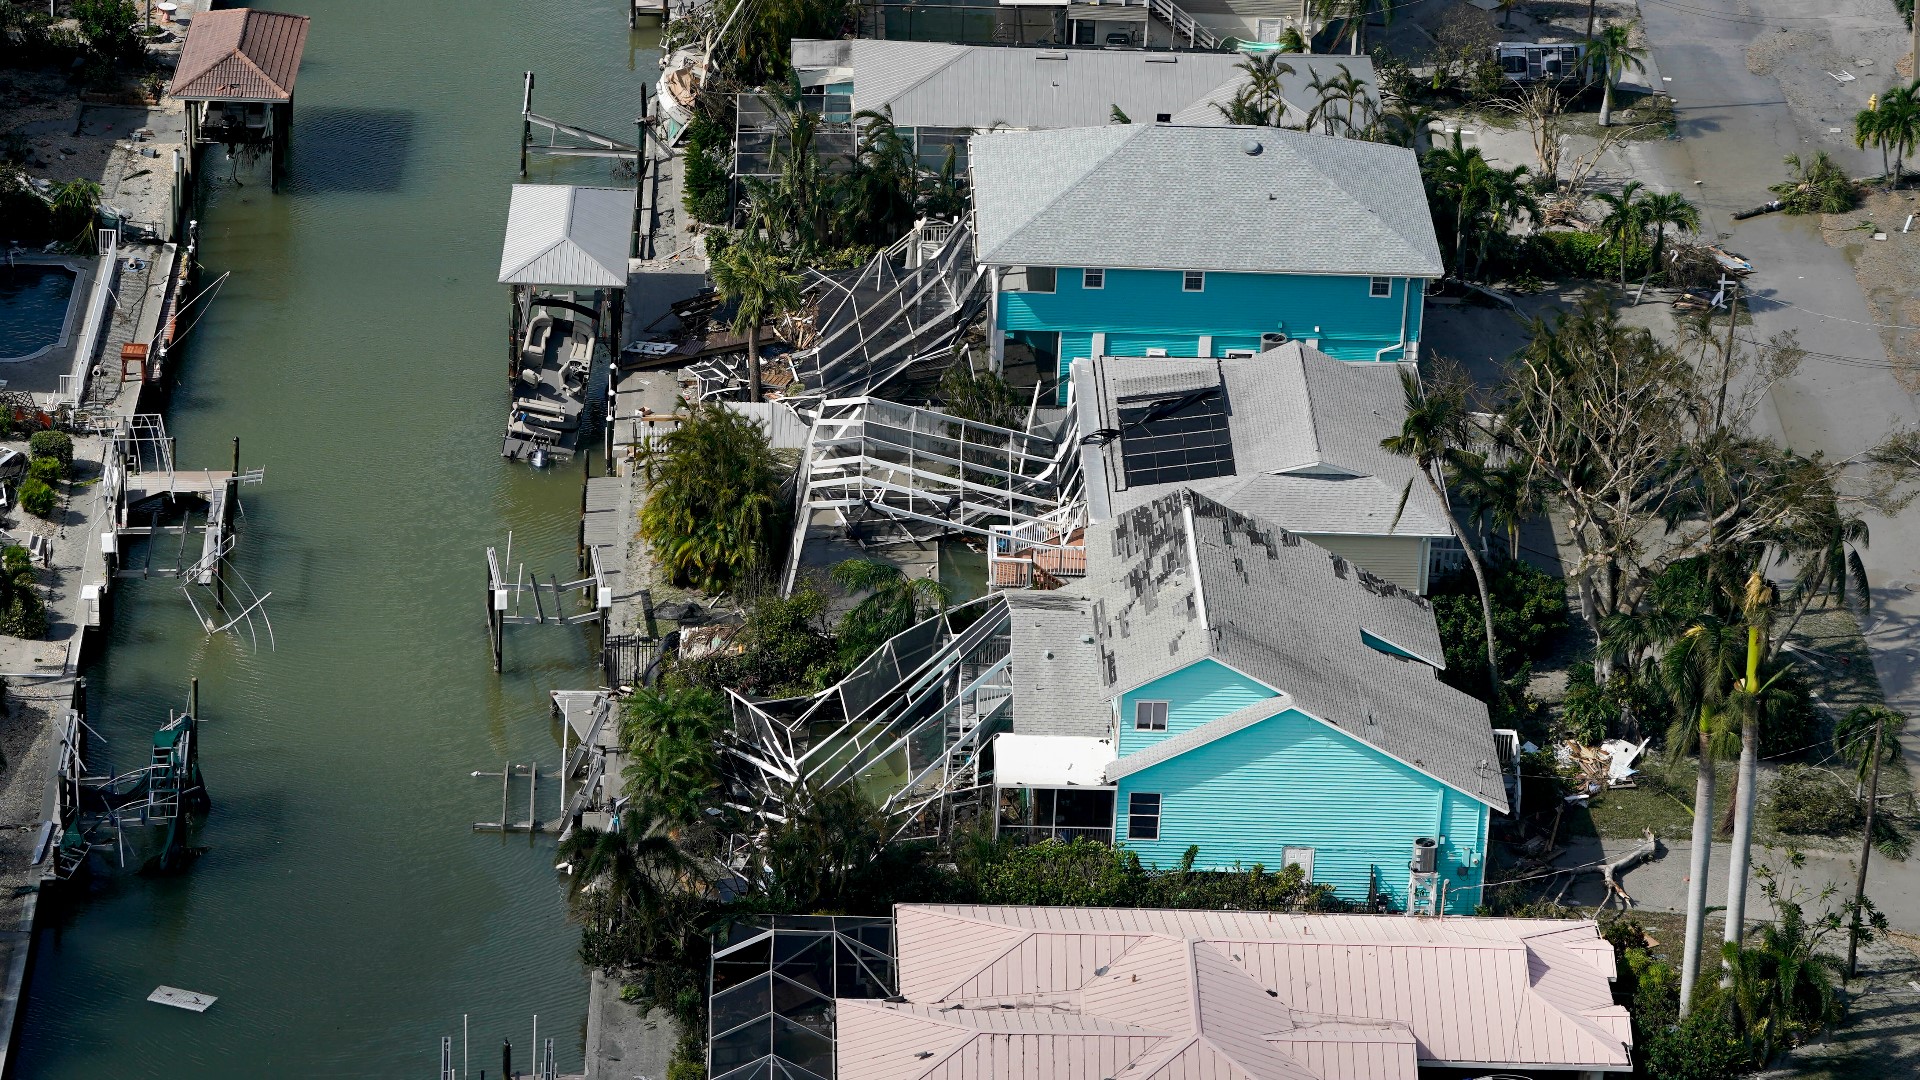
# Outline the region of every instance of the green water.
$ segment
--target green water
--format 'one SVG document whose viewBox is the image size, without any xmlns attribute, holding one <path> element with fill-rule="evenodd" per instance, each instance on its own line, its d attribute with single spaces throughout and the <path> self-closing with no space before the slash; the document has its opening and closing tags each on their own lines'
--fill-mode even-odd
<svg viewBox="0 0 1920 1080">
<path fill-rule="evenodd" d="M 139 581 L 118 589 L 107 657 L 90 670 L 92 724 L 106 735 L 113 768 L 143 765 L 146 733 L 183 700 L 189 673 L 203 678 L 203 763 L 215 809 L 197 841 L 209 851 L 182 877 L 111 879 L 43 922 L 20 1039 L 18 1077 L 434 1077 L 441 1035 L 460 1036 L 461 1014 L 471 1014 L 475 1065 L 497 1075 L 503 1034 L 526 1069 L 533 1014 L 566 1071 L 579 1071 L 587 991 L 548 840 L 471 833 L 469 824 L 499 816 L 499 786 L 468 774 L 512 760 L 558 763 L 560 738 L 546 708 L 548 690 L 593 684 L 589 637 L 573 628 L 511 629 L 504 677 L 490 672 L 482 611 L 485 547 L 513 534 L 516 557 L 545 572 L 572 570 L 580 470 L 540 476 L 500 461 L 507 290 L 494 282 L 516 151 L 522 70 L 537 71 L 539 112 L 630 137 L 642 83 L 658 74 L 651 36 L 628 35 L 620 0 L 470 4 L 448 0 L 277 0 L 275 7 L 315 17 L 299 83 L 290 174 L 278 195 L 210 157 L 201 215 L 205 280 L 234 271 L 208 315 L 190 331 L 168 420 L 183 468 L 226 467 L 233 436 L 268 481 L 247 491 L 239 568 L 268 601 L 277 647 L 205 635 L 171 584 Z M 212 1011 L 197 1016 L 144 1001 L 162 983 L 220 996 Z M 537 166 L 535 180 L 613 181 L 607 163 Z M 545 788 L 542 815 L 554 815 L 558 794 Z"/>
</svg>

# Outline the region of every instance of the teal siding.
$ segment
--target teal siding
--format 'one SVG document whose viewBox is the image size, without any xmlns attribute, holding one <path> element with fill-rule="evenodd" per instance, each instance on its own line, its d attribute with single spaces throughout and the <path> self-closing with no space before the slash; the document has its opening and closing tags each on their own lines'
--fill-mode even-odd
<svg viewBox="0 0 1920 1080">
<path fill-rule="evenodd" d="M 1108 269 L 1104 289 L 1085 290 L 1078 268 L 1060 269 L 1054 293 L 1005 292 L 1000 295 L 1000 328 L 1004 331 L 1058 331 L 1063 334 L 1060 361 L 1062 376 L 1075 357 L 1090 356 L 1092 333 L 1107 333 L 1107 355 L 1145 355 L 1148 348 L 1165 348 L 1170 356 L 1198 356 L 1201 336 L 1211 336 L 1214 356 L 1228 348 L 1257 348 L 1262 333 L 1283 332 L 1295 338 L 1318 337 L 1321 350 L 1338 359 L 1372 362 L 1381 349 L 1400 343 L 1404 308 L 1408 340 L 1417 340 L 1424 299 L 1423 280 L 1394 278 L 1391 297 L 1372 297 L 1367 276 L 1208 273 L 1202 293 L 1183 292 L 1181 271 Z M 1398 349 L 1385 359 L 1400 359 Z"/>
<path fill-rule="evenodd" d="M 1120 780 L 1116 802 L 1117 836 L 1148 865 L 1176 866 L 1189 845 L 1199 845 L 1196 866 L 1212 869 L 1261 864 L 1277 870 L 1286 845 L 1315 848 L 1313 879 L 1331 885 L 1342 900 L 1365 901 L 1372 873 L 1397 908 L 1405 905 L 1412 840 L 1420 836 L 1442 836 L 1438 868 L 1447 884 L 1449 912 L 1470 913 L 1478 902 L 1488 813 L 1486 806 L 1294 709 Z M 1133 791 L 1159 793 L 1163 799 L 1159 840 L 1126 841 L 1128 798 Z"/>
<path fill-rule="evenodd" d="M 1259 701 L 1277 696 L 1274 690 L 1211 659 L 1204 659 L 1122 695 L 1120 703 L 1118 754 L 1123 756 L 1143 750 L 1165 739 L 1200 726 Z M 1169 702 L 1167 732 L 1148 732 L 1134 730 L 1134 704 L 1142 700 L 1163 700 Z"/>
</svg>

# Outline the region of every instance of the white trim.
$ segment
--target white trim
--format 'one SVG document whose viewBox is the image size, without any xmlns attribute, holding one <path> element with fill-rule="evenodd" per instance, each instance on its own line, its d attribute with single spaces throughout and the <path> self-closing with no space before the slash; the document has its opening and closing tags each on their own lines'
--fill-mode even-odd
<svg viewBox="0 0 1920 1080">
<path fill-rule="evenodd" d="M 1423 1068 L 1451 1068 L 1476 1070 L 1497 1069 L 1518 1069 L 1546 1071 L 1632 1072 L 1632 1065 L 1601 1065 L 1578 1063 L 1536 1062 L 1531 1063 L 1475 1061 L 1455 1061 L 1432 1059 L 1417 1059 L 1417 1066 Z M 1450 918 L 1473 918 L 1473 916 L 1450 916 Z"/>
<path fill-rule="evenodd" d="M 1205 288 L 1207 271 L 1187 269 L 1182 271 L 1182 293 L 1205 293 Z M 1189 288 L 1187 282 L 1190 276 L 1196 274 L 1200 276 L 1200 284 L 1198 288 Z"/>
<path fill-rule="evenodd" d="M 1224 668 L 1258 686 L 1265 687 L 1273 697 L 1285 696 L 1284 692 L 1260 679 L 1214 655 L 1207 654 L 1162 673 L 1129 685 L 1124 689 L 1116 689 L 1109 692 L 1115 700 L 1115 708 L 1119 707 L 1119 698 L 1151 683 L 1178 673 L 1202 662 L 1211 662 Z"/>
<path fill-rule="evenodd" d="M 1083 277 L 1082 288 L 1086 290 L 1104 290 L 1105 268 L 1101 267 L 1082 268 Z M 1099 284 L 1088 284 L 1087 275 L 1098 275 Z"/>
<path fill-rule="evenodd" d="M 1369 275 L 1369 298 L 1392 298 L 1394 276 L 1386 275 Z M 1378 291 L 1378 287 L 1383 281 L 1386 285 L 1385 292 Z"/>
<path fill-rule="evenodd" d="M 1197 551 L 1197 539 L 1191 501 L 1183 500 L 1182 513 L 1189 555 L 1188 563 L 1199 624 L 1203 632 L 1210 633 L 1212 629 L 1206 605 Z"/>
</svg>

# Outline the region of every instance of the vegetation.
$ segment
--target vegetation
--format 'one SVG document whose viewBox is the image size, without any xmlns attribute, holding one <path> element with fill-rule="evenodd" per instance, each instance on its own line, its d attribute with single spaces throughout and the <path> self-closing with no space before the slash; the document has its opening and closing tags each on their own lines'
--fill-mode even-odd
<svg viewBox="0 0 1920 1080">
<path fill-rule="evenodd" d="M 29 552 L 23 546 L 9 545 L 0 550 L 0 632 L 13 637 L 34 640 L 44 639 L 48 629 L 48 618 Z"/>
<path fill-rule="evenodd" d="M 1882 152 L 1883 174 L 1889 178 L 1891 188 L 1899 185 L 1904 161 L 1920 141 L 1920 78 L 1904 86 L 1896 85 L 1877 98 L 1873 108 L 1859 111 L 1854 118 L 1854 139 L 1858 147 L 1874 146 Z"/>
<path fill-rule="evenodd" d="M 895 564 L 869 559 L 850 559 L 835 565 L 830 572 L 834 582 L 850 592 L 867 594 L 842 617 L 837 633 L 841 665 L 850 670 L 892 637 L 945 610 L 951 594 L 947 588 L 934 578 L 910 578 Z"/>
<path fill-rule="evenodd" d="M 1001 845 L 990 849 L 986 858 L 962 863 L 962 885 L 972 902 L 991 904 L 1253 910 L 1330 910 L 1338 907 L 1329 885 L 1311 883 L 1296 864 L 1272 871 L 1260 865 L 1226 872 L 1193 871 L 1199 848 L 1189 847 L 1179 867 L 1163 871 L 1144 868 L 1135 852 L 1080 838 L 1067 842 L 1051 840 L 1027 846 Z"/>
<path fill-rule="evenodd" d="M 71 251 L 86 254 L 92 253 L 96 242 L 94 233 L 101 191 L 97 183 L 83 179 L 72 179 L 55 188 L 52 203 L 52 226 L 55 236 L 61 238 Z"/>
<path fill-rule="evenodd" d="M 703 224 L 718 225 L 726 222 L 730 206 L 729 198 L 731 138 L 728 129 L 704 112 L 699 112 L 689 124 L 684 142 L 683 206 L 691 218 Z"/>
<path fill-rule="evenodd" d="M 842 674 L 837 659 L 837 643 L 823 625 L 828 599 L 815 583 L 803 577 L 789 596 L 781 597 L 776 590 L 766 590 L 748 603 L 745 621 L 732 640 L 737 650 L 692 661 L 674 660 L 671 676 L 722 694 L 727 687 L 753 698 L 783 697 L 823 689 Z"/>
<path fill-rule="evenodd" d="M 758 571 L 773 551 L 782 526 L 782 511 L 775 498 L 780 482 L 780 470 L 763 427 L 717 403 L 691 406 L 686 420 L 643 450 L 639 466 L 649 492 L 639 515 L 641 533 L 672 582 L 714 594 L 732 589 Z"/>
<path fill-rule="evenodd" d="M 1383 439 L 1380 446 L 1394 454 L 1412 459 L 1445 514 L 1450 530 L 1461 544 L 1478 589 L 1485 643 L 1486 675 L 1490 701 L 1498 701 L 1503 695 L 1486 571 L 1473 541 L 1461 526 L 1440 486 L 1441 469 L 1456 469 L 1470 459 L 1465 448 L 1473 438 L 1469 405 L 1469 386 L 1464 375 L 1456 369 L 1435 380 L 1430 389 L 1410 370 L 1401 374 L 1406 413 L 1401 432 Z M 1410 478 L 1402 494 L 1393 524 L 1397 525 L 1416 480 Z"/>
<path fill-rule="evenodd" d="M 1799 154 L 1788 154 L 1783 161 L 1794 173 L 1790 179 L 1770 186 L 1769 190 L 1778 196 L 1784 211 L 1790 214 L 1843 213 L 1855 207 L 1858 195 L 1855 183 L 1825 151 L 1816 151 L 1811 157 L 1803 159 Z"/>
<path fill-rule="evenodd" d="M 728 722 L 727 706 L 719 694 L 704 686 L 664 683 L 638 690 L 623 706 L 620 733 L 622 745 L 630 761 L 623 777 L 628 791 L 635 793 L 640 814 L 680 826 L 696 821 L 702 810 L 717 801 L 718 759 L 716 740 Z"/>
<path fill-rule="evenodd" d="M 1770 823 L 1778 832 L 1803 835 L 1839 836 L 1858 828 L 1861 818 L 1859 803 L 1838 778 L 1823 769 L 1799 764 L 1790 764 L 1782 767 L 1768 797 L 1765 809 Z"/>
<path fill-rule="evenodd" d="M 43 519 L 51 518 L 58 506 L 58 495 L 54 488 L 42 479 L 29 477 L 20 484 L 17 495 L 20 506 L 28 513 Z"/>
<path fill-rule="evenodd" d="M 1489 571 L 1488 596 L 1492 612 L 1496 658 L 1502 671 L 1509 673 L 1510 683 L 1522 687 L 1530 674 L 1530 665 L 1550 655 L 1565 627 L 1568 610 L 1562 581 L 1525 563 L 1508 560 Z M 1485 698 L 1488 685 L 1484 620 L 1474 580 L 1468 574 L 1457 574 L 1436 584 L 1430 595 L 1447 665 L 1440 678 L 1457 689 Z"/>
<path fill-rule="evenodd" d="M 969 363 L 962 362 L 951 366 L 943 376 L 934 394 L 949 415 L 976 422 L 1014 430 L 1025 430 L 1028 404 L 1016 390 L 1001 376 L 989 370 L 974 370 Z"/>
<path fill-rule="evenodd" d="M 1610 125 L 1613 108 L 1613 95 L 1616 82 L 1626 73 L 1643 70 L 1646 50 L 1631 46 L 1632 24 L 1609 24 L 1588 39 L 1585 64 L 1602 82 L 1602 100 L 1598 122 L 1602 128 Z"/>
<path fill-rule="evenodd" d="M 1521 213 L 1534 213 L 1538 208 L 1527 184 L 1529 172 L 1525 165 L 1503 170 L 1488 164 L 1480 147 L 1464 147 L 1456 131 L 1449 146 L 1433 148 L 1422 157 L 1421 169 L 1435 228 L 1443 246 L 1442 252 L 1449 273 L 1466 279 L 1481 276 L 1491 260 L 1501 254 L 1497 246 L 1508 241 L 1507 233 Z"/>
<path fill-rule="evenodd" d="M 136 31 L 145 21 L 134 0 L 72 0 L 70 11 L 92 56 L 105 63 L 116 67 L 137 65 L 144 57 L 144 46 Z"/>
<path fill-rule="evenodd" d="M 48 458 L 58 461 L 64 469 L 72 464 L 73 444 L 71 436 L 64 432 L 51 430 L 46 430 L 33 433 L 29 440 L 29 456 L 34 459 Z"/>
<path fill-rule="evenodd" d="M 735 333 L 745 334 L 749 373 L 749 401 L 764 400 L 760 335 L 766 322 L 800 306 L 800 279 L 783 254 L 758 238 L 738 241 L 712 252 L 710 272 L 719 298 L 734 307 L 730 325 Z"/>
</svg>

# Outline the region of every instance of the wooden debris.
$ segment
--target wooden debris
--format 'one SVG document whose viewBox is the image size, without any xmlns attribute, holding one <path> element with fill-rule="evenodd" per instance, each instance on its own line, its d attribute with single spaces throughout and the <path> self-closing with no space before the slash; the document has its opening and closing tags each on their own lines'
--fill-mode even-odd
<svg viewBox="0 0 1920 1080">
<path fill-rule="evenodd" d="M 1650 828 L 1644 831 L 1643 843 L 1612 861 L 1602 864 L 1600 869 L 1607 891 L 1600 906 L 1607 908 L 1615 897 L 1619 898 L 1623 907 L 1629 909 L 1633 907 L 1633 899 L 1618 882 L 1617 875 L 1624 873 L 1654 854 L 1658 846 L 1658 842 Z"/>
</svg>

